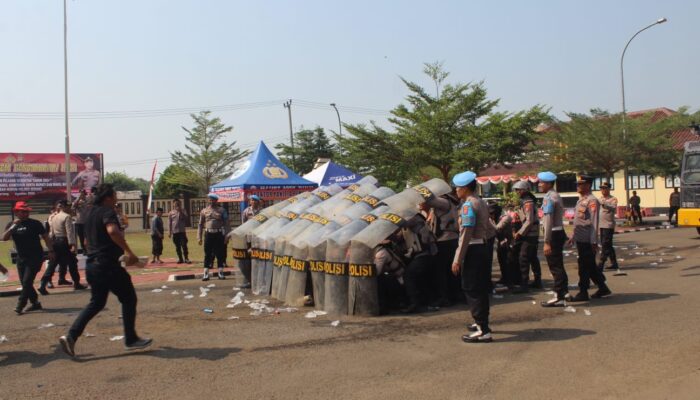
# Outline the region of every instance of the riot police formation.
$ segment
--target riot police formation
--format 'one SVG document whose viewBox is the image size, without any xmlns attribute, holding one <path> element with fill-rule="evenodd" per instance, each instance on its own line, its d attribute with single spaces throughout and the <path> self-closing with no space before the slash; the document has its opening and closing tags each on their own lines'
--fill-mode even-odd
<svg viewBox="0 0 700 400">
<path fill-rule="evenodd" d="M 204 242 L 204 271 L 202 280 L 207 282 L 210 278 L 210 269 L 213 265 L 214 259 L 216 258 L 218 273 L 218 279 L 225 279 L 224 272 L 224 263 L 226 250 L 225 241 L 228 215 L 225 209 L 218 204 L 218 196 L 215 194 L 208 194 L 209 204 L 200 213 L 198 228 L 198 242 L 201 246 Z"/>
</svg>

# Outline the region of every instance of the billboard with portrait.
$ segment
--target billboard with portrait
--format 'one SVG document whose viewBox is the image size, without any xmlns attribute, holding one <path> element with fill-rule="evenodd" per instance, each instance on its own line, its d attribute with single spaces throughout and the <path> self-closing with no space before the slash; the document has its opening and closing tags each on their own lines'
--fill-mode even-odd
<svg viewBox="0 0 700 400">
<path fill-rule="evenodd" d="M 24 200 L 35 198 L 53 198 L 65 196 L 66 186 L 65 153 L 0 153 L 0 201 L 5 200 L 9 201 Z M 103 181 L 103 155 L 99 153 L 70 154 L 70 167 L 71 189 L 73 197 L 77 197 L 81 190 L 89 190 Z"/>
</svg>

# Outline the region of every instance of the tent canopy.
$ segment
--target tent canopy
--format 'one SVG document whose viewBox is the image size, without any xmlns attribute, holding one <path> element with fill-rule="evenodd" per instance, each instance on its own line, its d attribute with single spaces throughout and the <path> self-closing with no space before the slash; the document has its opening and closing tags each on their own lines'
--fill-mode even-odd
<svg viewBox="0 0 700 400">
<path fill-rule="evenodd" d="M 303 176 L 304 178 L 320 185 L 326 185 L 337 184 L 342 187 L 346 187 L 357 182 L 363 178 L 363 176 L 351 171 L 346 168 L 332 162 L 331 160 Z"/>
<path fill-rule="evenodd" d="M 245 202 L 249 195 L 256 194 L 264 200 L 280 200 L 285 199 L 301 192 L 312 190 L 319 185 L 301 177 L 279 161 L 261 140 L 252 155 L 238 167 L 229 178 L 211 187 L 210 191 L 218 195 L 220 202 Z"/>
</svg>

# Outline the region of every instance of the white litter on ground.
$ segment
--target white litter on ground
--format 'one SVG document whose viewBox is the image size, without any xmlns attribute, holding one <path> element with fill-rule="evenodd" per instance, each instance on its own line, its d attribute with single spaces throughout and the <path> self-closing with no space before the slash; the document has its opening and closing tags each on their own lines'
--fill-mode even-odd
<svg viewBox="0 0 700 400">
<path fill-rule="evenodd" d="M 124 339 L 124 336 L 122 336 L 116 335 L 118 336 L 113 336 L 108 340 L 113 341 L 119 341 Z"/>
<path fill-rule="evenodd" d="M 7 335 L 1 335 L 0 338 L 0 343 L 9 342 L 9 339 L 5 336 Z"/>
<path fill-rule="evenodd" d="M 92 333 L 86 333 L 82 336 L 87 337 L 95 337 L 96 335 Z"/>
<path fill-rule="evenodd" d="M 166 289 L 169 287 L 165 285 L 164 285 L 160 288 L 162 289 Z"/>
<path fill-rule="evenodd" d="M 213 283 L 208 285 L 207 284 L 206 288 L 212 288 L 216 287 L 216 284 Z"/>
<path fill-rule="evenodd" d="M 41 329 L 50 328 L 55 326 L 55 324 L 51 323 L 43 323 L 36 329 Z"/>
<path fill-rule="evenodd" d="M 652 267 L 655 267 L 659 265 L 657 264 L 659 263 L 654 262 L 650 263 L 651 268 Z"/>
<path fill-rule="evenodd" d="M 184 296 L 184 299 L 190 299 L 194 298 L 194 295 L 189 294 L 189 295 Z"/>
<path fill-rule="evenodd" d="M 535 302 L 537 301 L 535 301 L 530 302 L 534 305 L 538 304 Z"/>
<path fill-rule="evenodd" d="M 588 309 L 584 309 L 584 314 L 587 316 L 591 316 L 591 311 Z"/>
<path fill-rule="evenodd" d="M 155 293 L 159 293 L 163 291 L 163 289 L 157 288 L 155 290 L 154 288 L 151 292 Z"/>
<path fill-rule="evenodd" d="M 571 306 L 566 306 L 563 310 L 565 311 L 563 312 L 576 313 L 576 308 L 575 308 Z"/>
<path fill-rule="evenodd" d="M 178 295 L 181 293 L 177 290 L 174 290 L 170 293 L 173 295 Z"/>
<path fill-rule="evenodd" d="M 338 320 L 334 320 L 336 321 L 332 321 L 331 324 L 332 327 L 336 327 L 340 325 L 340 321 Z"/>
<path fill-rule="evenodd" d="M 226 319 L 228 320 L 237 320 L 241 318 L 237 316 L 236 316 L 231 316 Z"/>
</svg>

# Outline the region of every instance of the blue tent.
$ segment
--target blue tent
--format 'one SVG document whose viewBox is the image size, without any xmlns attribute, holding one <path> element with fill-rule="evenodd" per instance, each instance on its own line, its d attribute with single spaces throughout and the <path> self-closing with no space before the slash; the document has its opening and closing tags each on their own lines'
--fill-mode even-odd
<svg viewBox="0 0 700 400">
<path fill-rule="evenodd" d="M 337 184 L 343 187 L 346 187 L 357 182 L 363 178 L 363 176 L 353 172 L 344 167 L 343 167 L 330 161 L 313 170 L 304 176 L 304 178 L 323 186 L 327 186 L 333 184 Z"/>
<path fill-rule="evenodd" d="M 218 195 L 220 202 L 245 202 L 250 195 L 256 194 L 266 201 L 282 200 L 306 191 L 312 190 L 319 185 L 301 177 L 279 161 L 270 151 L 266 145 L 261 141 L 256 149 L 247 160 L 240 165 L 229 178 L 210 187 L 210 191 Z"/>
</svg>

